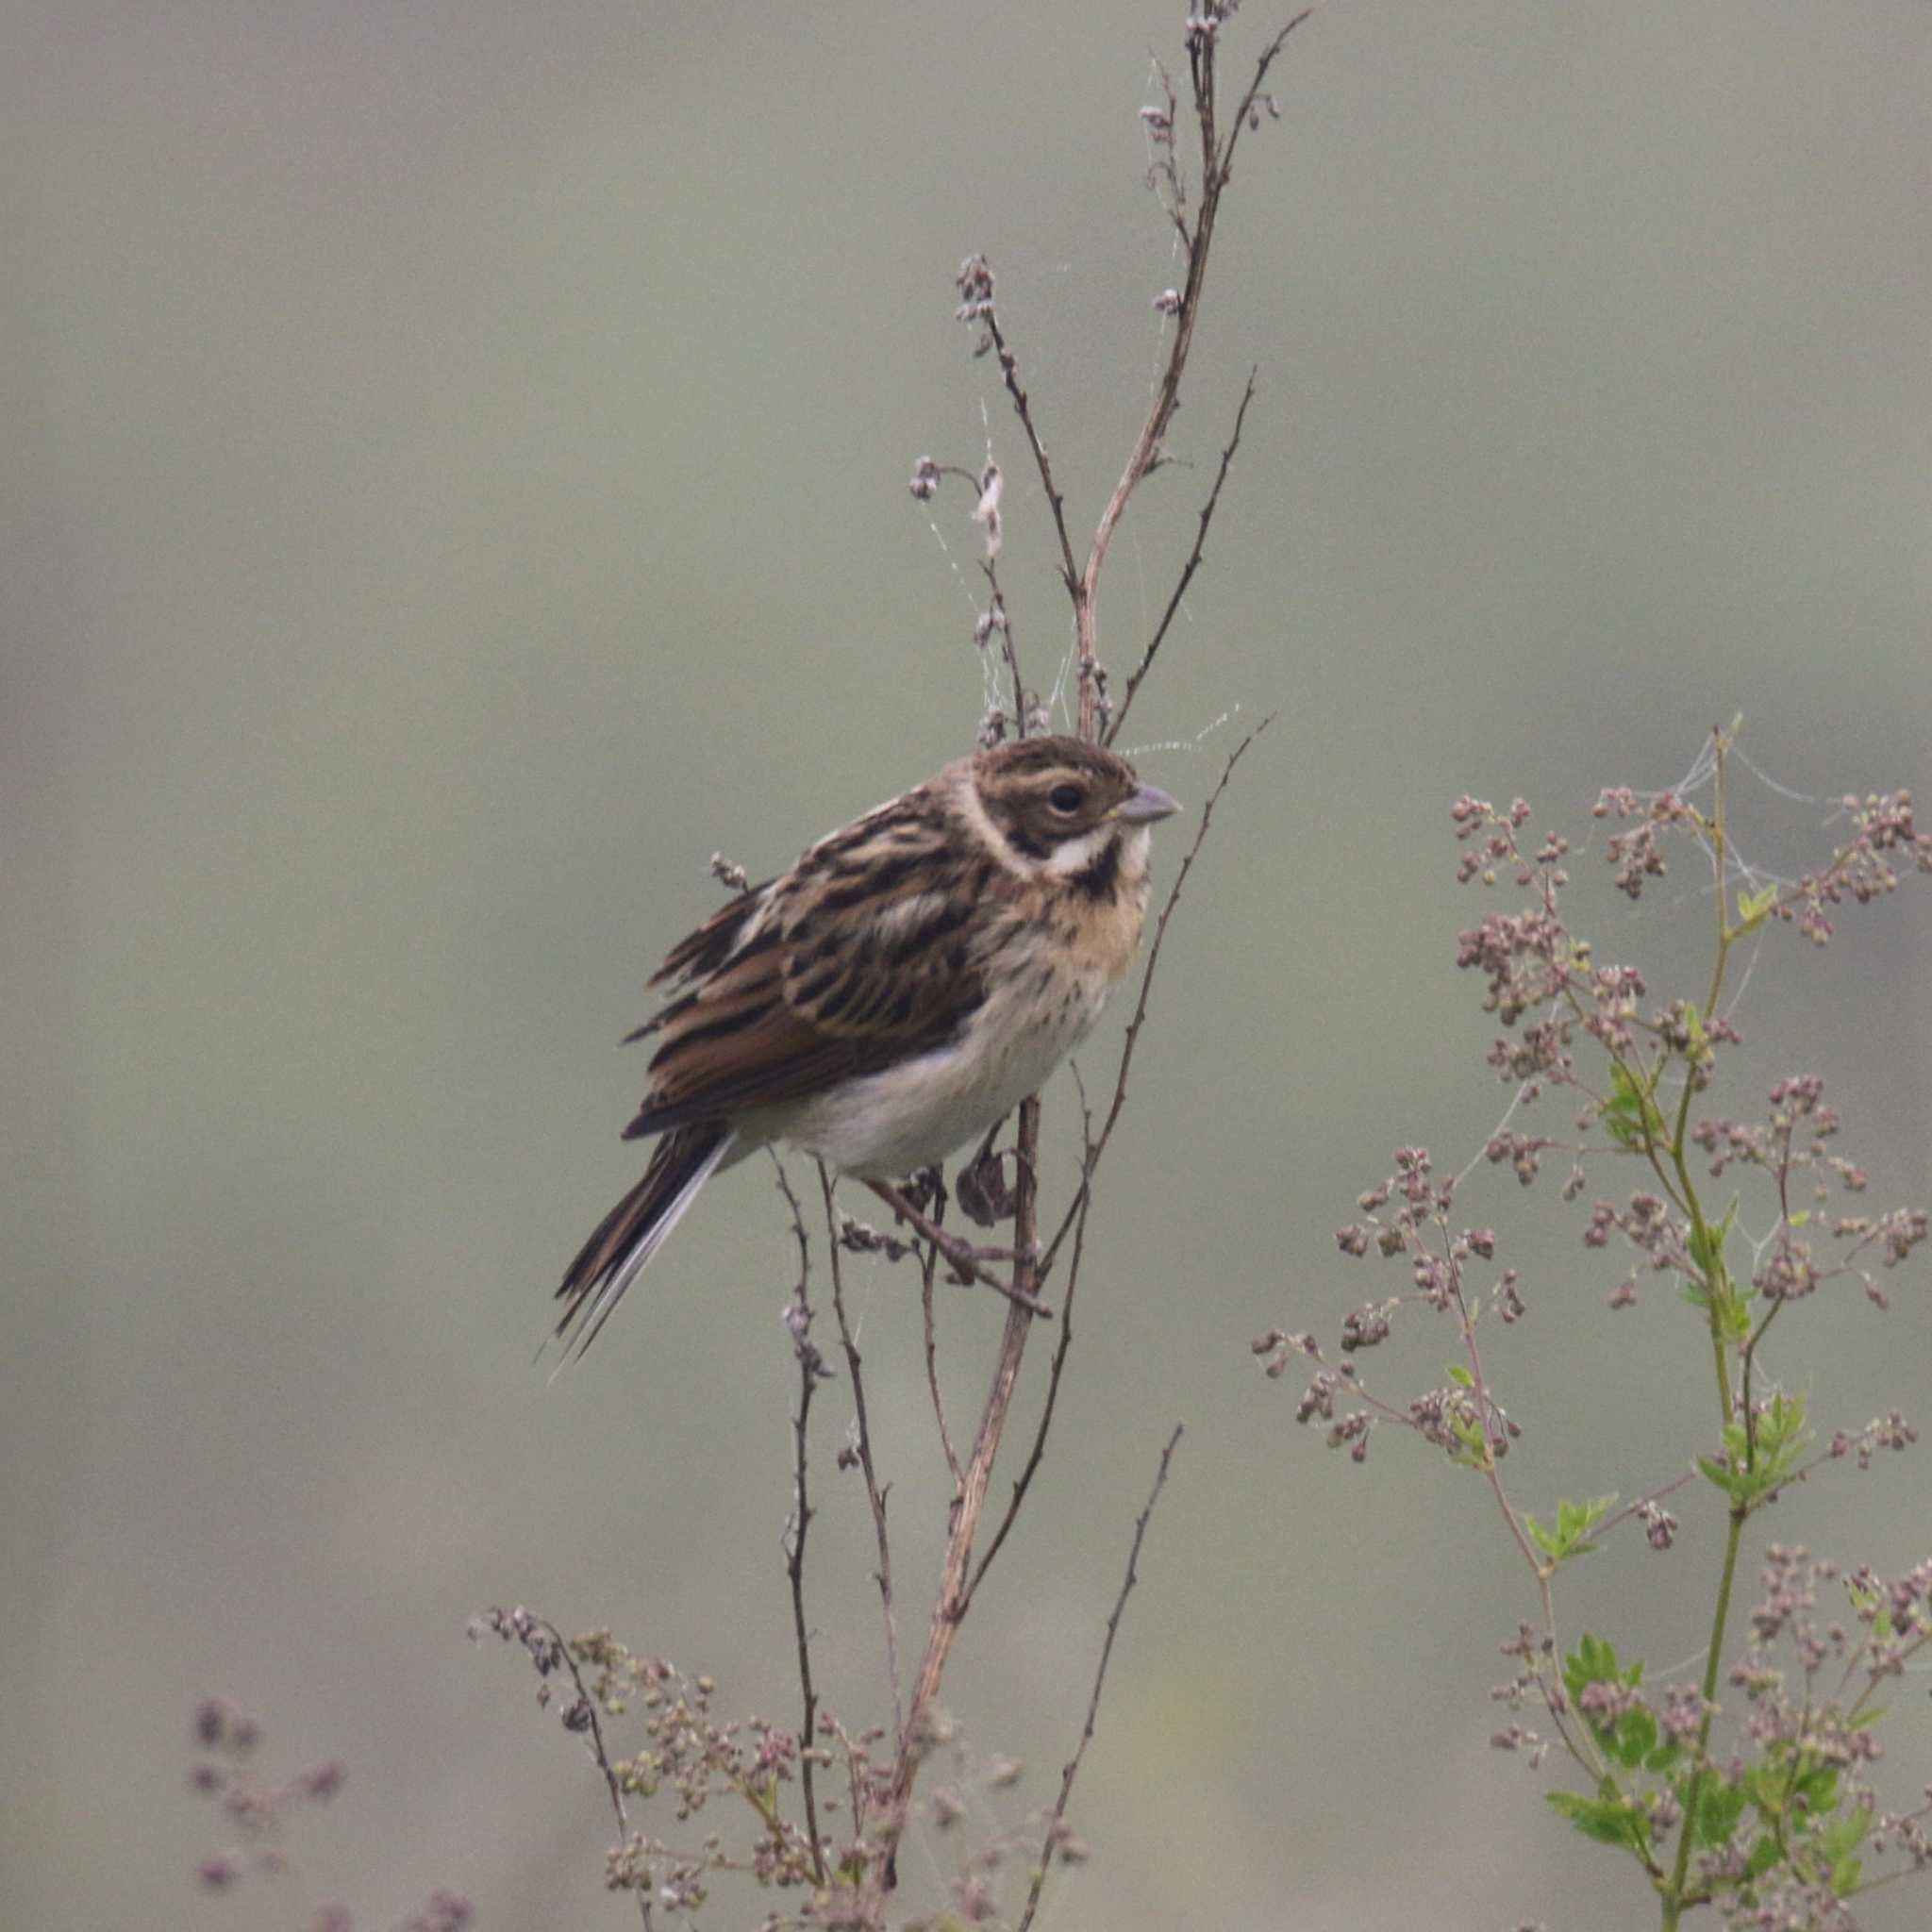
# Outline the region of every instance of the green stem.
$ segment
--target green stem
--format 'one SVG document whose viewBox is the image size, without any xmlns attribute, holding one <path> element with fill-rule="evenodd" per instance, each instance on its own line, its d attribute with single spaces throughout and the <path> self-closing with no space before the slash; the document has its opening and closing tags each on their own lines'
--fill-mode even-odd
<svg viewBox="0 0 1932 1932">
<path fill-rule="evenodd" d="M 1687 1898 L 1689 1874 L 1703 1798 L 1711 1775 L 1708 1750 L 1724 1654 L 1724 1641 L 1747 1510 L 1736 1506 L 1731 1510 L 1702 1688 L 1704 1707 L 1697 1736 L 1696 1765 L 1688 1787 L 1676 1857 L 1662 1900 L 1662 1932 L 1676 1932 L 1686 1907 L 1703 1900 Z M 1685 1082 L 1668 1151 L 1697 1238 L 1697 1253 L 1705 1258 L 1705 1281 L 1713 1362 L 1723 1419 L 1728 1425 L 1737 1408 L 1729 1374 L 1723 1316 L 1733 1293 L 1722 1254 L 1714 1252 L 1686 1154 L 1690 1108 L 1697 1069 L 1688 1058 Z M 1724 981 L 1729 951 L 1737 936 L 1727 918 L 1724 895 L 1726 736 L 1718 734 L 1712 818 L 1707 828 L 1711 841 L 1716 926 L 1713 972 L 1703 1017 L 1714 1017 Z"/>
<path fill-rule="evenodd" d="M 1729 1526 L 1703 1684 L 1704 1711 L 1697 1738 L 1697 1765 L 1687 1792 L 1680 1841 L 1672 1875 L 1663 1896 L 1662 1932 L 1676 1932 L 1686 1902 L 1685 1894 L 1697 1819 L 1710 1769 L 1707 1757 L 1722 1661 L 1724 1634 L 1746 1513 L 1735 1507 L 1730 1513 Z"/>
</svg>

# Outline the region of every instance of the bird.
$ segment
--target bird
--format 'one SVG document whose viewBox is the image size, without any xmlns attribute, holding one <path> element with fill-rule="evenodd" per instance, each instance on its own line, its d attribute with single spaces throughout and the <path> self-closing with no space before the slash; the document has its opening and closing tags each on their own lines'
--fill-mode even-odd
<svg viewBox="0 0 1932 1932">
<path fill-rule="evenodd" d="M 1180 807 L 1115 753 L 1073 736 L 1029 736 L 982 748 L 808 847 L 790 872 L 744 889 L 672 949 L 648 984 L 666 989 L 664 1005 L 624 1042 L 653 1041 L 644 1098 L 624 1139 L 658 1138 L 642 1178 L 609 1210 L 571 1263 L 556 1293 L 566 1304 L 555 1334 L 579 1357 L 713 1175 L 775 1141 L 800 1148 L 904 1206 L 889 1183 L 926 1168 L 985 1133 L 1037 1090 L 1089 1032 L 1132 961 L 1150 895 L 1151 827 Z"/>
</svg>

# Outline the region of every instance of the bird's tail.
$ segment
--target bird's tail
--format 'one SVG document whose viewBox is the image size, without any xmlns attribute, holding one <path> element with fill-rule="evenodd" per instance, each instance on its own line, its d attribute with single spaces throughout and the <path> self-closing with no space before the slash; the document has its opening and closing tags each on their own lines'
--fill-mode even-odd
<svg viewBox="0 0 1932 1932">
<path fill-rule="evenodd" d="M 557 1295 L 568 1304 L 555 1332 L 565 1343 L 566 1358 L 582 1357 L 631 1283 L 656 1254 L 711 1174 L 732 1151 L 735 1136 L 727 1124 L 701 1123 L 675 1129 L 660 1137 L 643 1177 L 607 1215 L 566 1272 Z"/>
</svg>

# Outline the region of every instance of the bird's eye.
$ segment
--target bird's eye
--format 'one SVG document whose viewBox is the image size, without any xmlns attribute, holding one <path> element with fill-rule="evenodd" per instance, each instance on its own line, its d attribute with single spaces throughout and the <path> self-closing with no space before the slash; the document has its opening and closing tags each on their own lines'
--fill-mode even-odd
<svg viewBox="0 0 1932 1932">
<path fill-rule="evenodd" d="M 1054 787 L 1049 795 L 1049 803 L 1054 810 L 1062 815 L 1071 815 L 1077 811 L 1083 800 L 1082 788 L 1071 783 L 1064 783 Z"/>
</svg>

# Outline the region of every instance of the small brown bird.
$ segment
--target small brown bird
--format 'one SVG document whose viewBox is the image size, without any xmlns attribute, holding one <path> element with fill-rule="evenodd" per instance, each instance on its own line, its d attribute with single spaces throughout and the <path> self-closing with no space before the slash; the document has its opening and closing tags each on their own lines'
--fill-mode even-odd
<svg viewBox="0 0 1932 1932">
<path fill-rule="evenodd" d="M 713 1173 L 778 1140 L 805 1148 L 854 1177 L 881 1183 L 919 1171 L 987 1130 L 1037 1089 L 1091 1028 L 1129 963 L 1142 929 L 1149 888 L 1150 825 L 1179 808 L 1115 754 L 1075 739 L 1025 738 L 974 754 L 810 847 L 788 874 L 742 892 L 673 949 L 650 983 L 673 982 L 675 996 L 628 1039 L 657 1038 L 645 1097 L 625 1138 L 660 1135 L 642 1179 L 606 1217 L 567 1270 L 558 1294 L 569 1304 L 557 1330 L 581 1354 Z"/>
</svg>

